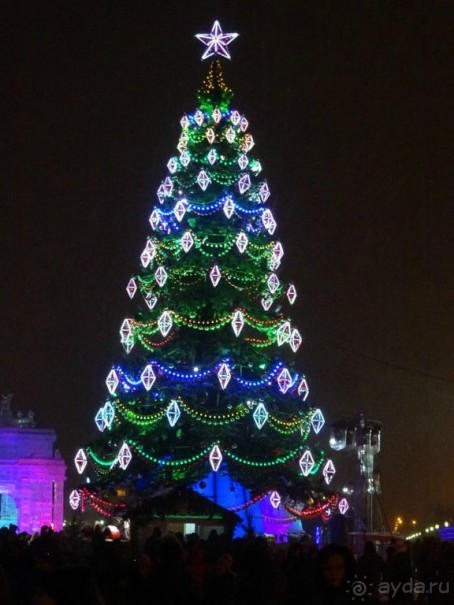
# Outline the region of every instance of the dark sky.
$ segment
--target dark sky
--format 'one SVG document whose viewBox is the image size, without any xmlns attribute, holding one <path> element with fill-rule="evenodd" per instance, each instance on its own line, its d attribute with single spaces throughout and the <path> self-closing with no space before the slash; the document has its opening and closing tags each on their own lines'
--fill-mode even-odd
<svg viewBox="0 0 454 605">
<path fill-rule="evenodd" d="M 286 251 L 285 276 L 296 281 L 302 294 L 294 314 L 306 337 L 300 361 L 309 378 L 314 402 L 323 407 L 329 421 L 360 411 L 383 422 L 383 450 L 379 458 L 387 514 L 427 514 L 437 503 L 454 503 L 454 330 L 453 215 L 450 184 L 453 31 L 453 4 L 449 2 L 338 0 L 243 2 L 165 1 L 122 1 L 3 3 L 1 43 L 4 158 L 1 173 L 1 359 L 0 392 L 15 392 L 15 407 L 35 410 L 40 425 L 56 427 L 62 452 L 69 458 L 93 429 L 92 418 L 106 394 L 104 378 L 121 351 L 117 329 L 130 308 L 124 287 L 135 270 L 149 228 L 147 219 L 168 159 L 175 151 L 181 114 L 195 109 L 195 93 L 208 66 L 200 62 L 201 46 L 192 35 L 208 30 L 217 16 L 225 29 L 242 35 L 231 45 L 233 60 L 225 67 L 227 81 L 236 91 L 236 107 L 247 115 L 272 192 L 271 202 Z"/>
</svg>

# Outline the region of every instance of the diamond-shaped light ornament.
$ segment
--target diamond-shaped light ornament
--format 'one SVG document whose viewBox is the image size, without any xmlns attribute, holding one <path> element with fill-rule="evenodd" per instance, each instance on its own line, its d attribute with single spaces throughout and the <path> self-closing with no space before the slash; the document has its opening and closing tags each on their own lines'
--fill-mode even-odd
<svg viewBox="0 0 454 605">
<path fill-rule="evenodd" d="M 173 174 L 175 173 L 178 167 L 178 164 L 175 158 L 172 158 L 168 161 L 167 166 L 167 167 L 170 173 Z"/>
<path fill-rule="evenodd" d="M 158 189 L 157 192 L 157 196 L 160 203 L 161 204 L 163 204 L 165 200 L 166 194 L 165 189 L 163 184 L 161 184 Z"/>
<path fill-rule="evenodd" d="M 291 327 L 290 322 L 286 321 L 279 326 L 276 331 L 276 338 L 278 346 L 280 346 L 286 342 L 288 342 L 289 339 L 291 335 Z"/>
<path fill-rule="evenodd" d="M 238 310 L 234 313 L 231 323 L 234 332 L 236 337 L 238 337 L 242 330 L 244 326 L 244 317 L 242 312 Z"/>
<path fill-rule="evenodd" d="M 234 211 L 234 203 L 231 198 L 227 198 L 227 199 L 224 204 L 223 209 L 224 213 L 228 219 L 230 219 Z"/>
<path fill-rule="evenodd" d="M 190 231 L 186 231 L 182 237 L 181 240 L 181 245 L 183 249 L 186 253 L 191 249 L 194 243 L 194 240 L 192 235 Z"/>
<path fill-rule="evenodd" d="M 166 196 L 170 196 L 173 190 L 173 182 L 171 178 L 170 177 L 166 177 L 163 184 L 165 193 Z M 187 135 L 184 134 L 186 133 L 182 133 L 186 136 L 186 141 L 187 139 Z"/>
<path fill-rule="evenodd" d="M 216 287 L 218 284 L 221 278 L 221 273 L 219 267 L 215 264 L 210 271 L 209 276 L 214 287 Z"/>
<path fill-rule="evenodd" d="M 190 160 L 190 156 L 189 152 L 185 151 L 183 151 L 180 155 L 180 163 L 185 167 L 189 164 Z"/>
<path fill-rule="evenodd" d="M 248 244 L 248 240 L 247 236 L 244 232 L 240 232 L 240 233 L 237 238 L 235 243 L 240 253 L 244 253 L 245 250 Z"/>
<path fill-rule="evenodd" d="M 207 47 L 202 57 L 203 60 L 212 56 L 217 55 L 230 59 L 230 54 L 227 47 L 240 34 L 236 33 L 224 33 L 218 20 L 216 20 L 212 27 L 211 33 L 203 34 L 196 34 L 196 38 L 202 42 Z"/>
<path fill-rule="evenodd" d="M 226 139 L 229 143 L 233 143 L 234 140 L 236 135 L 234 130 L 230 127 L 228 128 L 227 128 L 224 134 Z"/>
<path fill-rule="evenodd" d="M 328 485 L 330 484 L 336 471 L 335 467 L 331 459 L 328 459 L 326 463 L 323 468 L 323 471 L 322 471 L 325 481 Z"/>
<path fill-rule="evenodd" d="M 111 403 L 110 402 L 106 402 L 102 409 L 103 416 L 106 427 L 109 428 L 111 426 L 115 416 L 115 411 Z"/>
<path fill-rule="evenodd" d="M 303 475 L 307 477 L 315 466 L 315 462 L 311 452 L 308 448 L 302 455 L 299 461 L 299 465 Z"/>
<path fill-rule="evenodd" d="M 152 261 L 156 253 L 156 247 L 152 240 L 148 239 L 146 243 L 146 247 L 145 248 L 149 253 L 151 257 L 151 259 Z"/>
<path fill-rule="evenodd" d="M 171 315 L 168 311 L 164 311 L 159 318 L 157 322 L 158 327 L 161 333 L 164 337 L 167 336 L 173 325 L 173 321 Z"/>
<path fill-rule="evenodd" d="M 134 278 L 131 278 L 128 283 L 126 289 L 128 294 L 131 299 L 133 298 L 137 290 L 137 286 L 136 282 Z"/>
<path fill-rule="evenodd" d="M 140 256 L 141 263 L 144 268 L 146 268 L 150 263 L 152 259 L 151 258 L 150 252 L 145 248 L 142 252 Z"/>
<path fill-rule="evenodd" d="M 190 125 L 190 121 L 187 115 L 185 115 L 181 118 L 180 123 L 181 127 L 185 129 Z"/>
<path fill-rule="evenodd" d="M 203 170 L 201 170 L 198 175 L 197 180 L 197 182 L 202 190 L 205 191 L 209 185 L 210 181 L 208 174 Z"/>
<path fill-rule="evenodd" d="M 131 336 L 132 332 L 132 320 L 128 318 L 123 321 L 121 326 L 120 331 L 119 330 L 122 340 L 122 341 L 126 339 Z"/>
<path fill-rule="evenodd" d="M 73 490 L 70 494 L 69 499 L 69 503 L 72 509 L 75 510 L 78 508 L 81 500 L 81 498 L 80 494 L 78 490 Z"/>
<path fill-rule="evenodd" d="M 299 348 L 300 347 L 302 342 L 302 338 L 298 330 L 295 327 L 292 332 L 289 340 L 290 346 L 291 347 L 293 352 L 296 352 Z"/>
<path fill-rule="evenodd" d="M 270 495 L 269 500 L 273 508 L 276 509 L 278 508 L 281 502 L 281 498 L 278 492 L 276 491 L 272 491 Z"/>
<path fill-rule="evenodd" d="M 155 209 L 151 214 L 149 218 L 149 222 L 153 230 L 156 230 L 160 222 L 160 216 L 159 212 Z"/>
<path fill-rule="evenodd" d="M 74 461 L 76 468 L 79 474 L 83 473 L 86 467 L 87 463 L 87 456 L 84 449 L 80 448 L 82 449 L 79 449 L 75 456 Z"/>
<path fill-rule="evenodd" d="M 233 111 L 230 117 L 230 120 L 232 124 L 236 126 L 240 123 L 241 117 L 238 111 L 236 110 L 234 111 Z"/>
<path fill-rule="evenodd" d="M 339 502 L 338 506 L 339 512 L 344 516 L 349 509 L 349 504 L 346 498 L 342 498 Z"/>
<path fill-rule="evenodd" d="M 242 132 L 245 132 L 247 130 L 249 123 L 247 119 L 243 116 L 241 119 L 240 124 L 240 128 Z"/>
<path fill-rule="evenodd" d="M 287 368 L 283 368 L 277 377 L 277 381 L 279 386 L 279 390 L 284 394 L 287 392 L 292 385 L 292 378 L 290 373 L 288 369 Z"/>
<path fill-rule="evenodd" d="M 217 373 L 218 379 L 223 390 L 226 388 L 231 378 L 231 374 L 229 366 L 225 363 L 223 363 L 219 368 L 218 372 Z"/>
<path fill-rule="evenodd" d="M 148 364 L 144 369 L 141 374 L 141 381 L 145 389 L 148 391 L 151 389 L 156 379 L 156 376 L 153 370 L 152 364 Z"/>
<path fill-rule="evenodd" d="M 280 283 L 279 279 L 275 273 L 271 273 L 268 278 L 267 282 L 268 288 L 271 294 L 273 294 L 278 288 L 280 284 Z"/>
<path fill-rule="evenodd" d="M 209 455 L 209 459 L 211 467 L 214 472 L 217 472 L 222 462 L 223 458 L 221 451 L 218 445 L 214 445 Z"/>
<path fill-rule="evenodd" d="M 261 219 L 264 226 L 270 234 L 273 234 L 275 230 L 277 225 L 275 221 L 271 211 L 269 209 L 265 209 L 262 215 Z"/>
<path fill-rule="evenodd" d="M 295 286 L 292 284 L 290 284 L 287 290 L 286 295 L 291 305 L 292 304 L 293 304 L 297 296 L 297 294 Z"/>
<path fill-rule="evenodd" d="M 259 430 L 261 430 L 265 423 L 267 422 L 269 415 L 263 403 L 261 401 L 257 406 L 253 414 L 253 417 L 256 425 Z"/>
<path fill-rule="evenodd" d="M 262 201 L 264 204 L 270 195 L 270 192 L 268 184 L 265 181 L 261 186 L 259 190 L 259 194 Z"/>
<path fill-rule="evenodd" d="M 222 117 L 222 115 L 221 111 L 217 108 L 216 107 L 212 113 L 212 117 L 214 121 L 216 124 L 219 123 Z"/>
<path fill-rule="evenodd" d="M 208 128 L 206 132 L 206 137 L 208 142 L 211 144 L 214 142 L 215 138 L 215 133 L 213 129 L 212 128 Z"/>
<path fill-rule="evenodd" d="M 194 119 L 196 123 L 199 127 L 203 124 L 204 119 L 204 115 L 202 111 L 198 110 L 197 110 L 194 115 Z"/>
<path fill-rule="evenodd" d="M 97 413 L 95 417 L 95 423 L 99 431 L 102 432 L 105 430 L 106 426 L 103 413 L 103 408 L 100 408 Z"/>
<path fill-rule="evenodd" d="M 156 270 L 154 274 L 155 279 L 159 286 L 162 287 L 165 285 L 168 276 L 166 271 L 164 267 L 163 266 L 159 266 Z"/>
<path fill-rule="evenodd" d="M 168 407 L 166 413 L 168 421 L 171 427 L 174 427 L 181 415 L 181 413 L 180 409 L 176 400 L 171 400 L 171 402 Z"/>
<path fill-rule="evenodd" d="M 126 442 L 124 442 L 119 452 L 117 458 L 120 468 L 125 471 L 131 461 L 132 457 L 132 454 L 128 445 Z"/>
<path fill-rule="evenodd" d="M 243 154 L 239 156 L 238 160 L 238 164 L 243 171 L 247 166 L 249 162 L 248 158 L 246 154 Z"/>
<path fill-rule="evenodd" d="M 268 311 L 271 306 L 273 303 L 273 299 L 271 298 L 262 298 L 261 301 L 262 306 L 265 311 Z"/>
<path fill-rule="evenodd" d="M 239 190 L 241 194 L 245 193 L 250 187 L 251 183 L 249 174 L 245 174 L 240 177 L 238 184 Z"/>
<path fill-rule="evenodd" d="M 177 203 L 174 208 L 174 214 L 178 222 L 181 222 L 186 212 L 187 201 L 186 199 L 182 199 L 177 202 Z"/>
<path fill-rule="evenodd" d="M 211 149 L 207 155 L 207 158 L 210 164 L 212 165 L 216 162 L 217 158 L 217 154 L 215 149 Z"/>
<path fill-rule="evenodd" d="M 134 340 L 133 336 L 130 336 L 126 338 L 121 340 L 121 343 L 124 349 L 127 354 L 131 351 L 134 346 Z"/>
<path fill-rule="evenodd" d="M 119 379 L 117 374 L 115 370 L 111 369 L 105 381 L 110 394 L 114 394 L 119 383 Z"/>
<path fill-rule="evenodd" d="M 283 246 L 280 242 L 276 242 L 276 243 L 273 248 L 272 255 L 275 258 L 280 261 L 282 258 L 284 254 Z"/>
<path fill-rule="evenodd" d="M 144 297 L 145 301 L 150 310 L 152 310 L 153 309 L 157 302 L 157 297 L 150 291 L 146 293 L 145 292 Z"/>
<path fill-rule="evenodd" d="M 246 134 L 243 140 L 243 149 L 246 153 L 252 149 L 255 143 L 253 138 L 251 134 Z"/>
<path fill-rule="evenodd" d="M 270 270 L 275 271 L 278 269 L 281 263 L 280 261 L 274 258 L 272 258 L 269 264 L 269 266 Z"/>
<path fill-rule="evenodd" d="M 311 423 L 315 434 L 318 434 L 321 430 L 325 423 L 325 420 L 323 414 L 320 409 L 316 409 L 313 414 L 311 419 Z"/>
<path fill-rule="evenodd" d="M 306 400 L 309 395 L 309 387 L 306 378 L 305 379 L 304 375 L 299 384 L 297 392 L 303 399 L 303 401 L 307 401 Z"/>
</svg>

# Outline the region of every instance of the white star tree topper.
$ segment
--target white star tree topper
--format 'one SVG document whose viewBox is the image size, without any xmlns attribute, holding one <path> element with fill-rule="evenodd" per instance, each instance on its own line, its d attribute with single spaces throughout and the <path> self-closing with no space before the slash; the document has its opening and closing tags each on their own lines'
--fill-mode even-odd
<svg viewBox="0 0 454 605">
<path fill-rule="evenodd" d="M 232 59 L 227 46 L 238 37 L 239 33 L 224 33 L 218 20 L 216 20 L 212 27 L 211 33 L 203 34 L 196 34 L 195 37 L 203 43 L 207 47 L 202 57 L 202 61 L 214 55 L 218 55 L 228 59 Z"/>
</svg>

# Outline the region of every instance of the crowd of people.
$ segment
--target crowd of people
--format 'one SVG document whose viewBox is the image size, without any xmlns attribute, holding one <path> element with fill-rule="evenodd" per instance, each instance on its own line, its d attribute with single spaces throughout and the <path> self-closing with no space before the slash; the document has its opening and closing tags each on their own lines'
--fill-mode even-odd
<svg viewBox="0 0 454 605">
<path fill-rule="evenodd" d="M 348 603 L 404 603 L 419 602 L 437 604 L 454 603 L 454 544 L 430 537 L 411 546 L 402 540 L 389 545 L 384 558 L 377 552 L 373 543 L 367 541 L 362 555 L 356 559 L 350 549 L 343 545 L 330 544 L 319 549 L 307 536 L 286 544 L 277 544 L 262 537 L 230 539 L 213 531 L 206 541 L 194 534 L 184 537 L 178 534 L 162 536 L 156 528 L 137 555 L 129 543 L 109 538 L 107 533 L 98 527 L 77 532 L 73 530 L 55 533 L 46 527 L 35 537 L 17 533 L 15 528 L 0 528 L 0 605 L 177 605 L 342 605 Z"/>
</svg>

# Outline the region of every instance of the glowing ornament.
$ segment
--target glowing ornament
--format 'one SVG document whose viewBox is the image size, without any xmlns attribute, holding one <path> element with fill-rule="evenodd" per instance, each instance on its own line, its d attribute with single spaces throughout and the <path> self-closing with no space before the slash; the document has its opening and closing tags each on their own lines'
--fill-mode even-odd
<svg viewBox="0 0 454 605">
<path fill-rule="evenodd" d="M 287 392 L 292 385 L 292 378 L 290 373 L 287 368 L 283 368 L 279 374 L 277 378 L 277 381 L 279 386 L 279 390 L 284 394 Z"/>
<path fill-rule="evenodd" d="M 212 117 L 215 122 L 215 123 L 219 123 L 222 117 L 222 115 L 221 111 L 217 108 L 216 107 L 212 113 Z"/>
<path fill-rule="evenodd" d="M 290 304 L 293 304 L 297 296 L 296 288 L 295 287 L 293 284 L 290 284 L 287 290 L 286 294 Z"/>
<path fill-rule="evenodd" d="M 136 282 L 134 278 L 131 278 L 128 283 L 126 289 L 128 294 L 131 299 L 133 298 L 137 290 L 137 286 Z"/>
<path fill-rule="evenodd" d="M 100 408 L 97 413 L 95 417 L 95 423 L 99 431 L 102 432 L 106 429 L 106 425 L 103 414 L 103 408 Z"/>
<path fill-rule="evenodd" d="M 214 265 L 211 270 L 209 274 L 209 276 L 214 287 L 216 287 L 218 284 L 221 278 L 221 273 L 219 267 L 216 265 Z"/>
<path fill-rule="evenodd" d="M 259 430 L 261 430 L 265 423 L 267 422 L 269 415 L 263 403 L 260 402 L 257 406 L 253 414 L 253 417 L 256 425 Z"/>
<path fill-rule="evenodd" d="M 251 168 L 251 169 L 255 174 L 259 174 L 262 170 L 262 166 L 260 162 L 261 161 L 256 160 L 252 163 Z"/>
<path fill-rule="evenodd" d="M 215 138 L 215 134 L 213 129 L 212 128 L 208 128 L 206 132 L 206 137 L 208 142 L 211 144 L 214 142 Z"/>
<path fill-rule="evenodd" d="M 167 409 L 166 413 L 168 421 L 171 427 L 174 427 L 181 415 L 181 413 L 180 409 L 176 400 L 172 400 Z"/>
<path fill-rule="evenodd" d="M 186 253 L 191 249 L 194 243 L 194 240 L 192 234 L 188 231 L 186 231 L 182 237 L 181 240 L 181 245 L 183 249 Z"/>
<path fill-rule="evenodd" d="M 153 370 L 152 364 L 148 364 L 144 369 L 141 374 L 141 381 L 145 389 L 148 391 L 151 389 L 156 379 L 156 376 Z"/>
<path fill-rule="evenodd" d="M 238 111 L 236 110 L 234 111 L 233 111 L 230 117 L 230 120 L 232 124 L 236 126 L 240 123 L 241 117 Z"/>
<path fill-rule="evenodd" d="M 273 294 L 278 288 L 280 284 L 280 283 L 279 279 L 275 273 L 271 273 L 268 278 L 267 282 L 268 288 L 271 294 Z"/>
<path fill-rule="evenodd" d="M 279 260 L 272 258 L 272 259 L 269 264 L 269 266 L 270 270 L 275 271 L 278 269 L 281 263 Z"/>
<path fill-rule="evenodd" d="M 190 154 L 186 151 L 185 151 L 180 154 L 180 163 L 185 167 L 189 164 L 190 160 Z"/>
<path fill-rule="evenodd" d="M 223 390 L 226 388 L 231 378 L 231 374 L 229 366 L 225 363 L 222 363 L 217 373 L 218 379 Z"/>
<path fill-rule="evenodd" d="M 87 465 L 87 456 L 84 450 L 82 448 L 78 450 L 74 459 L 75 465 L 77 470 L 79 474 L 83 473 Z"/>
<path fill-rule="evenodd" d="M 173 321 L 171 315 L 168 311 L 164 311 L 159 318 L 157 324 L 162 336 L 167 336 L 173 325 Z"/>
<path fill-rule="evenodd" d="M 160 222 L 160 216 L 159 212 L 155 209 L 151 214 L 149 218 L 150 225 L 154 229 L 152 230 L 156 230 Z"/>
<path fill-rule="evenodd" d="M 228 219 L 230 219 L 234 211 L 234 203 L 231 198 L 227 198 L 227 199 L 224 204 L 223 209 L 224 213 Z"/>
<path fill-rule="evenodd" d="M 235 136 L 235 132 L 231 127 L 227 128 L 224 134 L 226 139 L 229 143 L 233 143 L 234 140 L 236 135 Z"/>
<path fill-rule="evenodd" d="M 245 193 L 250 187 L 251 183 L 249 174 L 246 174 L 242 175 L 238 182 L 238 184 L 239 190 L 241 194 Z"/>
<path fill-rule="evenodd" d="M 198 175 L 197 180 L 197 182 L 202 190 L 205 191 L 207 188 L 210 182 L 210 180 L 207 174 L 204 170 L 201 170 Z"/>
<path fill-rule="evenodd" d="M 180 123 L 181 127 L 185 129 L 189 126 L 190 122 L 189 117 L 185 115 L 181 118 Z"/>
<path fill-rule="evenodd" d="M 81 497 L 79 491 L 75 490 L 73 490 L 70 494 L 69 498 L 69 502 L 72 509 L 75 510 L 78 508 L 81 500 Z"/>
<path fill-rule="evenodd" d="M 163 287 L 166 281 L 168 276 L 166 271 L 164 267 L 160 266 L 159 266 L 155 272 L 154 275 L 156 281 L 160 287 Z"/>
<path fill-rule="evenodd" d="M 151 257 L 149 251 L 146 249 L 144 249 L 140 256 L 140 259 L 143 267 L 145 268 L 149 265 L 151 261 Z"/>
<path fill-rule="evenodd" d="M 305 402 L 309 394 L 309 387 L 307 381 L 305 377 L 303 377 L 299 384 L 298 389 L 298 393 L 303 399 Z"/>
<path fill-rule="evenodd" d="M 328 485 L 330 484 L 336 471 L 335 467 L 331 459 L 328 459 L 326 463 L 323 468 L 323 474 L 325 481 Z"/>
<path fill-rule="evenodd" d="M 278 260 L 281 260 L 284 254 L 284 252 L 282 244 L 280 242 L 276 242 L 276 243 L 273 248 L 272 255 L 272 256 Z"/>
<path fill-rule="evenodd" d="M 107 428 L 110 428 L 114 419 L 115 415 L 115 411 L 111 403 L 110 402 L 106 402 L 106 403 L 102 409 L 103 413 L 104 421 Z"/>
<path fill-rule="evenodd" d="M 113 368 L 109 373 L 105 381 L 110 394 L 114 394 L 119 383 L 119 379 L 117 374 L 115 370 Z"/>
<path fill-rule="evenodd" d="M 166 196 L 170 196 L 173 190 L 173 182 L 171 178 L 170 177 L 166 177 L 163 184 L 165 193 Z M 186 138 L 187 140 L 187 136 L 186 134 Z"/>
<path fill-rule="evenodd" d="M 243 140 L 243 144 L 242 148 L 246 153 L 252 149 L 255 143 L 253 138 L 251 134 L 246 134 Z"/>
<path fill-rule="evenodd" d="M 207 158 L 210 164 L 212 165 L 216 162 L 217 158 L 217 154 L 215 150 L 213 149 L 211 149 L 207 155 Z"/>
<path fill-rule="evenodd" d="M 268 311 L 271 306 L 273 303 L 273 299 L 271 298 L 262 298 L 261 301 L 262 306 L 265 311 Z"/>
<path fill-rule="evenodd" d="M 315 466 L 315 462 L 311 452 L 308 448 L 302 455 L 299 461 L 299 465 L 303 475 L 307 477 Z"/>
<path fill-rule="evenodd" d="M 270 195 L 270 192 L 268 184 L 265 181 L 261 186 L 259 190 L 259 194 L 261 199 L 264 204 L 269 197 Z"/>
<path fill-rule="evenodd" d="M 349 504 L 346 498 L 342 498 L 339 503 L 338 506 L 339 512 L 344 516 L 349 509 Z"/>
<path fill-rule="evenodd" d="M 162 184 L 161 184 L 158 189 L 157 192 L 157 196 L 160 203 L 160 204 L 164 203 L 166 194 L 165 191 L 164 185 Z"/>
<path fill-rule="evenodd" d="M 187 202 L 186 199 L 183 199 L 178 201 L 174 208 L 174 214 L 179 223 L 180 222 L 181 222 L 186 212 L 186 206 Z"/>
<path fill-rule="evenodd" d="M 218 445 L 214 445 L 209 455 L 209 459 L 211 467 L 214 472 L 217 472 L 222 462 L 223 458 L 222 454 Z"/>
<path fill-rule="evenodd" d="M 187 147 L 187 135 L 184 139 L 182 134 L 179 141 L 179 142 L 177 146 L 178 151 L 181 153 L 185 151 Z"/>
<path fill-rule="evenodd" d="M 117 457 L 118 463 L 120 467 L 122 470 L 126 470 L 132 458 L 132 454 L 128 445 L 126 442 L 124 442 L 119 452 Z"/>
<path fill-rule="evenodd" d="M 289 341 L 292 351 L 295 352 L 298 350 L 302 343 L 302 338 L 298 330 L 295 327 L 292 332 Z"/>
<path fill-rule="evenodd" d="M 311 419 L 311 423 L 315 434 L 318 434 L 321 430 L 325 423 L 325 420 L 323 414 L 320 409 L 316 409 L 313 414 Z"/>
<path fill-rule="evenodd" d="M 261 218 L 264 226 L 271 235 L 273 234 L 275 230 L 277 225 L 271 212 L 269 209 L 265 209 L 263 213 Z"/>
<path fill-rule="evenodd" d="M 232 327 L 236 337 L 238 337 L 242 330 L 244 326 L 244 317 L 242 312 L 238 310 L 235 312 L 231 322 Z"/>
<path fill-rule="evenodd" d="M 167 164 L 167 167 L 170 173 L 172 174 L 176 172 L 178 166 L 177 162 L 175 158 L 171 158 Z"/>
<path fill-rule="evenodd" d="M 249 162 L 247 155 L 243 154 L 239 156 L 238 160 L 238 164 L 243 171 L 247 166 Z"/>
<path fill-rule="evenodd" d="M 249 123 L 247 119 L 243 116 L 241 119 L 240 124 L 240 129 L 243 133 L 244 132 L 247 130 Z"/>
<path fill-rule="evenodd" d="M 122 338 L 121 343 L 126 353 L 129 354 L 134 345 L 134 338 L 131 336 L 124 339 L 123 340 Z"/>
<path fill-rule="evenodd" d="M 203 124 L 204 119 L 204 115 L 202 111 L 198 110 L 197 110 L 194 115 L 194 119 L 196 123 L 199 127 Z"/>
<path fill-rule="evenodd" d="M 145 302 L 151 311 L 157 303 L 157 297 L 153 295 L 154 294 L 150 291 L 144 295 Z"/>
<path fill-rule="evenodd" d="M 132 335 L 132 320 L 127 318 L 123 321 L 119 332 L 121 336 L 122 340 L 125 340 Z"/>
<path fill-rule="evenodd" d="M 290 322 L 286 321 L 277 328 L 276 333 L 276 338 L 278 346 L 280 346 L 286 342 L 288 342 L 289 339 L 291 335 L 291 327 Z"/>
<path fill-rule="evenodd" d="M 244 232 L 240 232 L 240 233 L 237 238 L 235 243 L 240 253 L 244 253 L 245 250 L 248 244 L 248 240 L 247 236 Z"/>
<path fill-rule="evenodd" d="M 276 509 L 278 508 L 281 502 L 281 498 L 278 492 L 277 491 L 273 491 L 270 495 L 269 500 L 273 508 Z"/>
<path fill-rule="evenodd" d="M 210 34 L 196 34 L 195 37 L 203 43 L 207 47 L 202 57 L 203 60 L 212 56 L 217 55 L 230 59 L 231 58 L 227 47 L 232 41 L 238 37 L 239 33 L 223 33 L 220 23 L 216 20 L 214 23 Z"/>
</svg>

